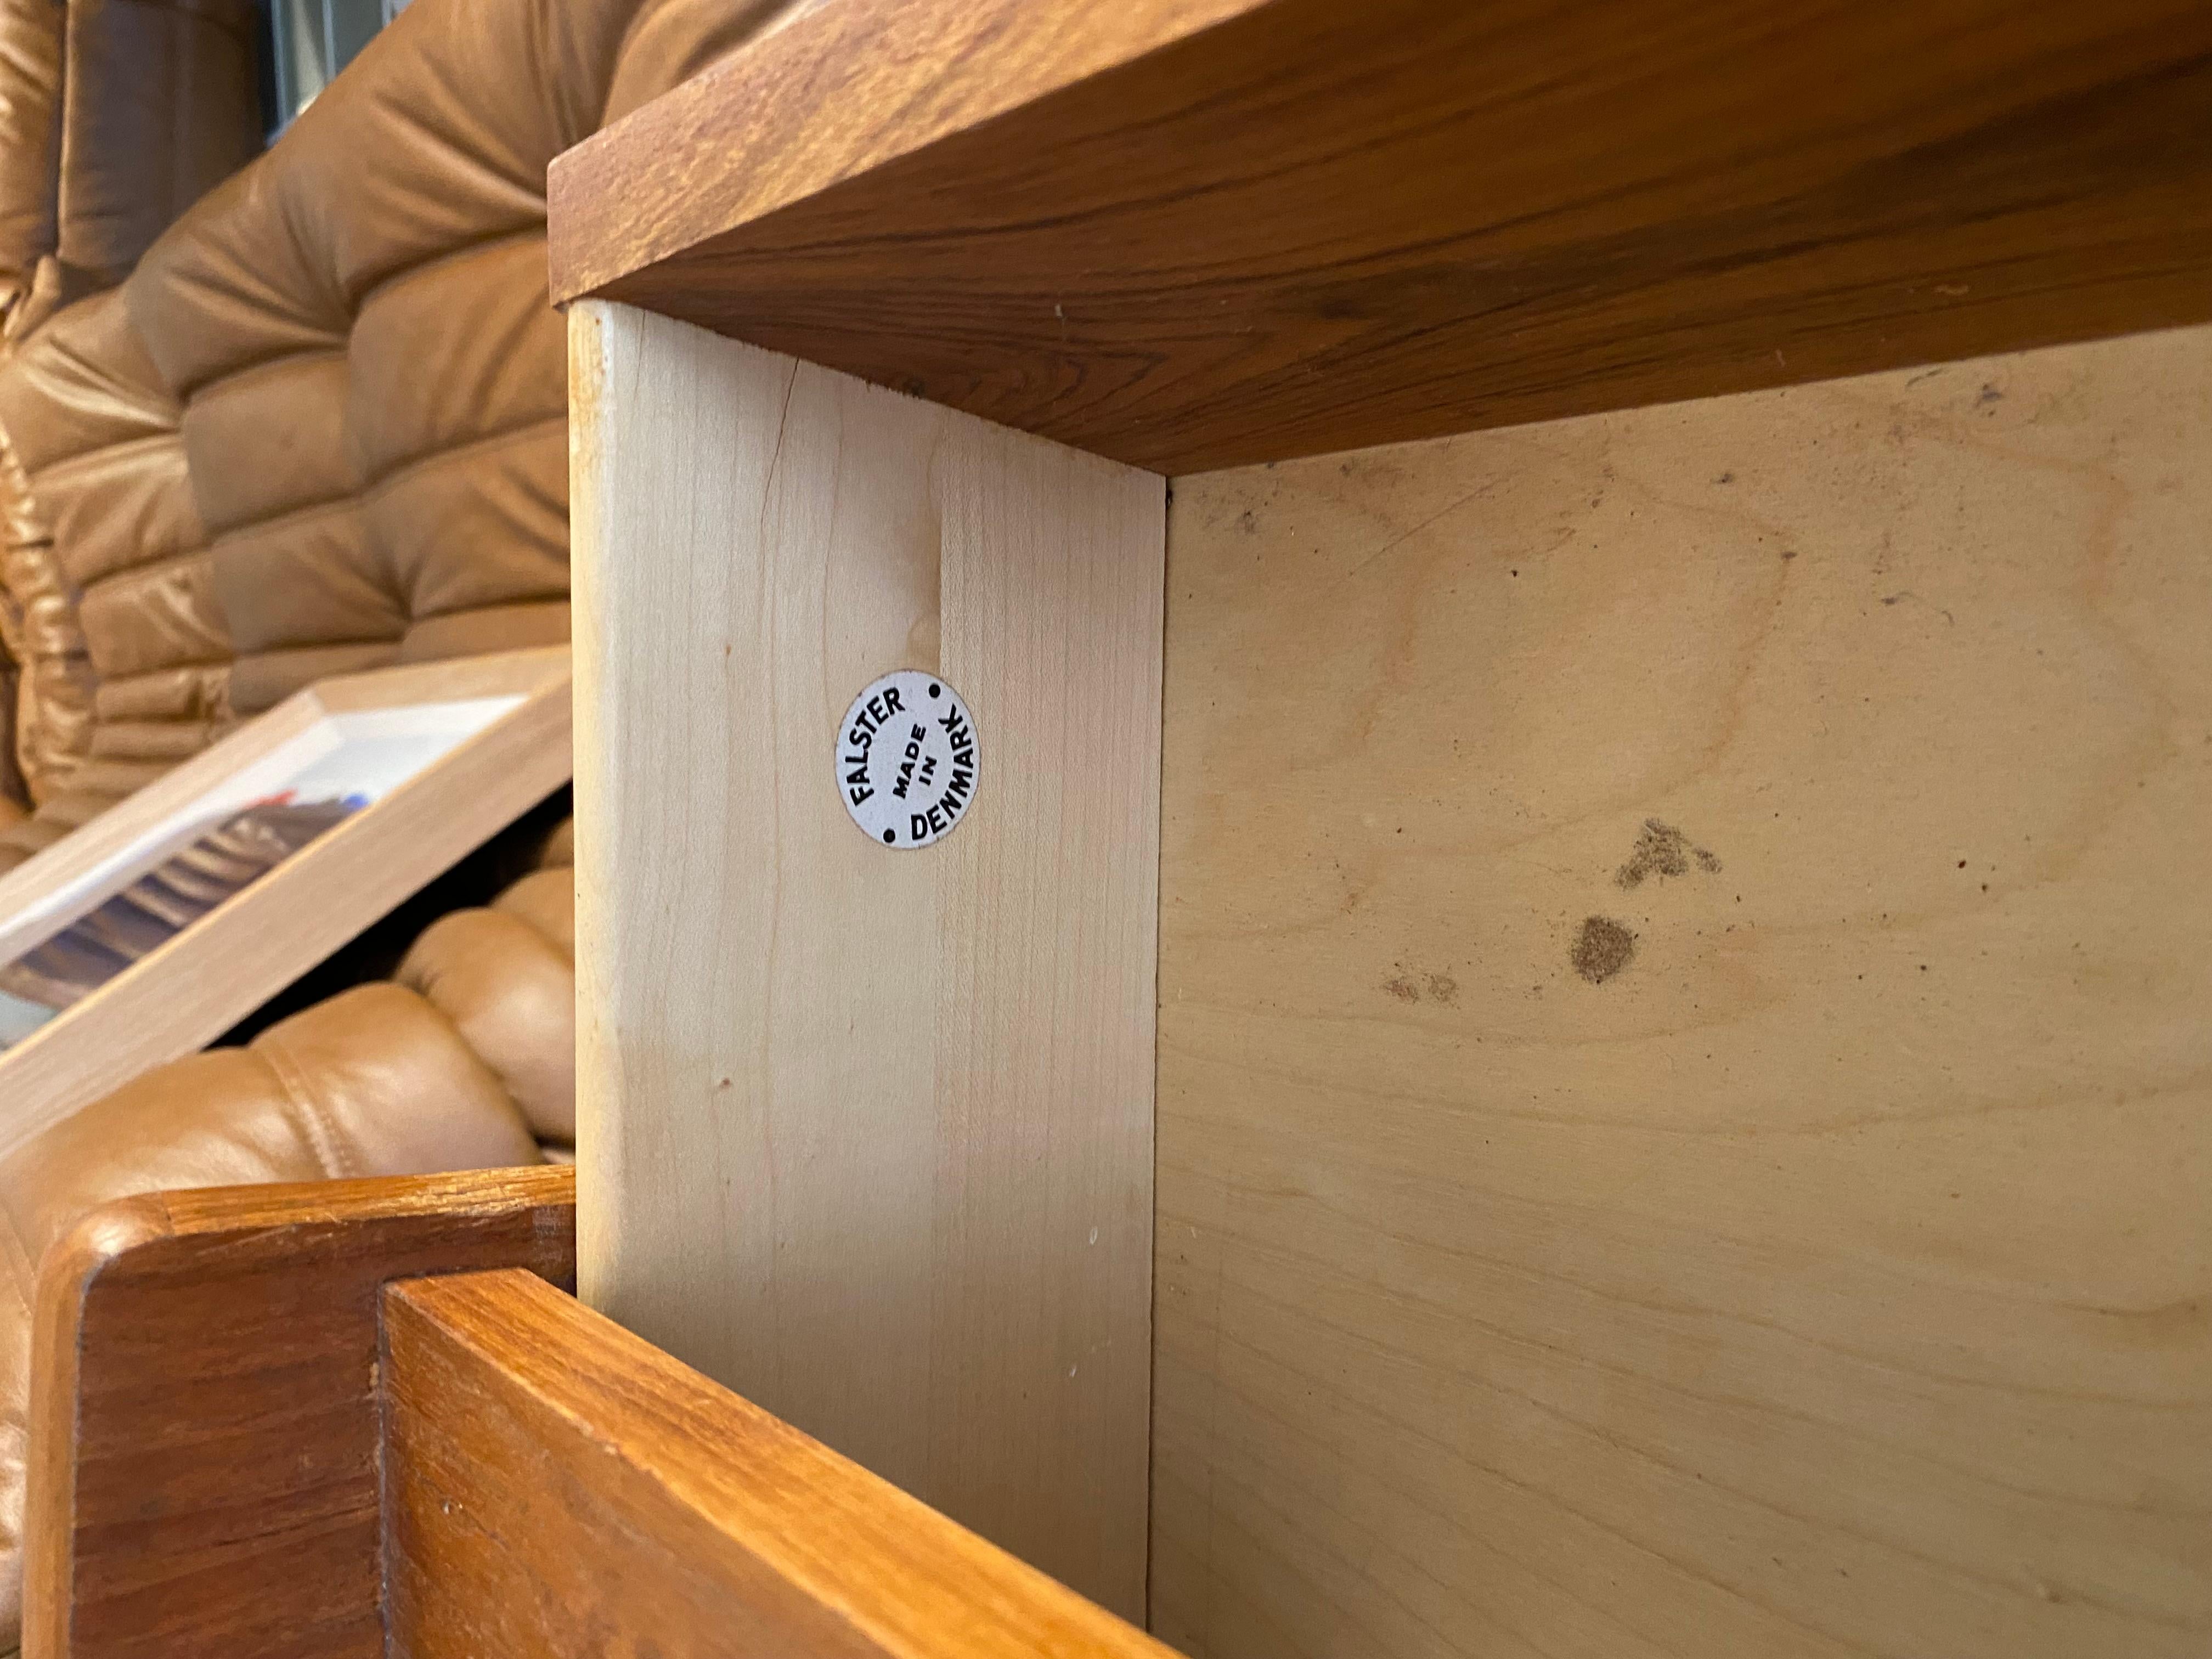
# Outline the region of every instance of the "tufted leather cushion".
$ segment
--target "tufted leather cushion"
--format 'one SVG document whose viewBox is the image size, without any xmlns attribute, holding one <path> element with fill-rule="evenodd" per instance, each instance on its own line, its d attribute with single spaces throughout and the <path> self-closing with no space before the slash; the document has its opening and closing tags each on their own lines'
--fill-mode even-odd
<svg viewBox="0 0 2212 1659">
<path fill-rule="evenodd" d="M 252 0 L 0 0 L 0 331 L 9 343 L 23 339 L 58 307 L 118 283 L 148 246 L 191 202 L 260 149 Z"/>
<path fill-rule="evenodd" d="M 532 918 L 533 905 L 505 898 L 494 908 L 456 911 L 442 918 L 423 933 L 398 970 L 398 981 L 416 992 L 453 1023 L 474 1052 L 493 1070 L 540 1140 L 567 1144 L 574 1139 L 575 1041 L 574 970 L 567 939 L 573 904 L 572 872 L 562 869 L 531 878 L 556 897 L 559 908 L 542 924 Z"/>
<path fill-rule="evenodd" d="M 0 606 L 22 675 L 16 711 L 16 753 L 40 812 L 0 836 L 0 869 L 9 866 L 207 743 L 225 721 L 228 640 L 212 596 L 210 566 L 179 430 L 179 411 L 131 327 L 118 293 L 111 290 L 60 312 L 0 369 Z"/>
<path fill-rule="evenodd" d="M 171 702 L 193 716 L 151 732 L 132 729 L 133 714 L 96 738 L 96 689 L 104 673 L 83 629 L 84 583 L 124 566 L 170 564 L 96 597 L 94 606 L 168 635 L 151 642 L 127 624 L 113 658 L 127 663 L 132 647 L 176 670 L 179 638 L 191 640 L 200 659 L 228 653 L 205 592 L 205 572 L 174 560 L 203 540 L 189 516 L 191 495 L 173 436 L 178 411 L 117 303 L 68 303 L 112 289 L 178 212 L 259 149 L 251 0 L 0 0 L 0 331 L 20 362 L 0 398 L 0 647 L 15 664 L 6 720 L 12 743 L 0 781 L 49 803 L 38 819 L 0 833 L 0 869 L 17 862 L 205 741 L 217 725 L 208 675 L 172 672 Z M 149 686 L 123 686 L 125 704 L 143 710 Z"/>
<path fill-rule="evenodd" d="M 121 281 L 147 248 L 186 207 L 261 149 L 261 121 L 256 83 L 256 13 L 252 0 L 67 0 L 58 208 L 58 257 L 63 266 L 88 288 L 106 289 Z"/>
<path fill-rule="evenodd" d="M 565 339 L 544 294 L 544 174 L 551 159 L 601 123 L 632 31 L 648 17 L 651 64 L 624 81 L 639 95 L 659 92 L 750 32 L 769 7 L 672 0 L 507 0 L 474 5 L 428 0 L 405 11 L 307 112 L 271 154 L 194 210 L 149 252 L 125 289 L 132 316 L 168 383 L 180 396 L 197 495 L 215 543 L 214 583 L 236 652 L 230 705 L 251 714 L 334 668 L 334 652 L 354 668 L 547 642 L 567 635 Z M 290 432 L 280 465 L 246 469 L 237 434 Z"/>
<path fill-rule="evenodd" d="M 4 446 L 17 447 L 19 503 L 0 564 L 0 643 L 16 644 L 24 681 L 16 746 L 37 813 L 0 836 L 2 869 L 207 744 L 229 723 L 331 673 L 561 641 L 568 631 L 565 339 L 544 292 L 544 174 L 550 160 L 615 112 L 654 95 L 755 33 L 776 6 L 763 0 L 417 0 L 318 99 L 272 150 L 206 194 L 147 251 L 118 292 L 64 310 L 0 368 L 0 503 L 10 495 Z M 140 3 L 204 29 L 230 15 L 229 0 L 100 0 L 110 10 Z"/>
</svg>

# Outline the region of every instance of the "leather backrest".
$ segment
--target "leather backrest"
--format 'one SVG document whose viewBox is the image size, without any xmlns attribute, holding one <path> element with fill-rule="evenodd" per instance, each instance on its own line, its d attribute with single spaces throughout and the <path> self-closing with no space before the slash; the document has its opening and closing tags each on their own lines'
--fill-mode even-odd
<svg viewBox="0 0 2212 1659">
<path fill-rule="evenodd" d="M 567 636 L 566 337 L 545 295 L 544 169 L 604 120 L 618 77 L 631 95 L 653 95 L 751 32 L 772 7 L 725 0 L 422 0 L 403 13 L 307 111 L 269 157 L 197 208 L 151 253 L 126 288 L 133 319 L 185 407 L 184 428 L 197 497 L 215 544 L 214 581 L 237 652 L 230 702 L 248 714 L 333 670 L 548 642 Z M 282 466 L 263 453 L 281 432 Z"/>
<path fill-rule="evenodd" d="M 253 0 L 0 0 L 0 334 L 19 342 L 61 307 L 118 283 L 150 243 L 192 202 L 261 149 Z"/>
<path fill-rule="evenodd" d="M 262 149 L 262 120 L 256 82 L 256 9 L 252 0 L 68 0 L 59 164 L 58 248 L 60 261 L 86 291 L 118 283 L 155 240 L 197 199 Z"/>
<path fill-rule="evenodd" d="M 53 256 L 58 246 L 59 124 L 64 14 L 59 0 L 0 0 L 0 326 L 13 331 L 13 319 L 30 292 L 41 260 Z"/>
<path fill-rule="evenodd" d="M 131 329 L 119 293 L 112 290 L 61 311 L 0 369 L 0 574 L 22 676 L 16 713 L 18 753 L 46 815 L 7 834 L 14 843 L 44 842 L 202 745 L 222 721 L 219 663 L 228 654 L 226 635 L 208 590 L 205 540 L 192 501 L 175 404 Z M 167 681 L 161 709 L 191 722 L 189 730 L 158 720 L 149 732 L 139 714 L 149 675 Z"/>
<path fill-rule="evenodd" d="M 545 291 L 544 176 L 552 156 L 750 37 L 780 9 L 774 0 L 416 0 L 310 106 L 274 148 L 203 198 L 148 250 L 118 293 L 131 343 L 100 346 L 100 363 L 141 358 L 174 415 L 175 434 L 99 439 L 80 421 L 69 464 L 97 471 L 93 447 L 174 478 L 180 456 L 194 541 L 161 489 L 117 478 L 64 527 L 46 493 L 56 460 L 24 459 L 29 488 L 52 535 L 50 566 L 79 585 L 76 616 L 97 691 L 78 776 L 102 785 L 127 781 L 110 763 L 191 753 L 225 716 L 254 713 L 329 673 L 565 639 L 568 591 L 565 338 Z M 26 365 L 0 366 L 0 434 L 36 422 L 56 387 Z M 0 831 L 0 860 L 28 833 Z"/>
</svg>

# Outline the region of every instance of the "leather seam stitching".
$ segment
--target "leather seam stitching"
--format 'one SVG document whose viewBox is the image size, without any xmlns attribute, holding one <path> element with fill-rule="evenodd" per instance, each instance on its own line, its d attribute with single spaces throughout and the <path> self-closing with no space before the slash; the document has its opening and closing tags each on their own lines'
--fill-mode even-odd
<svg viewBox="0 0 2212 1659">
<path fill-rule="evenodd" d="M 334 1130 L 321 1106 L 305 1086 L 304 1074 L 278 1040 L 267 1044 L 262 1056 L 295 1108 L 300 1112 L 313 1151 L 324 1167 L 325 1178 L 345 1179 L 357 1173 L 350 1160 L 339 1153 Z"/>
<path fill-rule="evenodd" d="M 234 655 L 228 657 L 203 657 L 187 656 L 165 660 L 153 665 L 101 673 L 101 684 L 121 683 L 183 670 L 220 670 L 230 665 L 235 659 Z M 89 661 L 89 651 L 83 653 Z"/>
<path fill-rule="evenodd" d="M 79 611 L 94 598 L 119 592 L 129 592 L 133 583 L 148 582 L 183 568 L 194 560 L 210 560 L 212 549 L 204 546 L 161 556 L 155 559 L 133 564 L 80 583 Z"/>
<path fill-rule="evenodd" d="M 297 349 L 258 360 L 234 372 L 222 374 L 198 385 L 184 402 L 186 410 L 211 398 L 219 401 L 242 388 L 249 389 L 258 380 L 293 364 L 319 360 L 334 360 L 345 365 L 350 357 L 348 343 L 343 342 L 327 346 Z"/>
<path fill-rule="evenodd" d="M 240 653 L 229 661 L 232 666 L 250 663 L 256 665 L 301 653 L 357 647 L 382 646 L 398 649 L 404 635 L 321 641 L 287 645 L 275 645 Z M 342 669 L 332 673 L 347 673 L 362 671 Z"/>
<path fill-rule="evenodd" d="M 406 459 L 376 475 L 360 494 L 363 501 L 373 500 L 418 471 L 428 471 L 447 461 L 489 453 L 557 424 L 565 428 L 568 417 L 565 409 L 558 413 L 538 416 L 459 443 L 427 450 Z"/>
<path fill-rule="evenodd" d="M 547 240 L 548 230 L 541 191 L 539 213 L 534 222 L 507 230 L 488 232 L 418 257 L 374 277 L 353 296 L 354 326 L 357 328 L 360 313 L 390 289 L 440 266 L 507 244 L 533 239 L 542 242 Z M 549 276 L 547 305 L 550 307 Z"/>
<path fill-rule="evenodd" d="M 365 507 L 417 471 L 428 471 L 443 463 L 493 451 L 554 426 L 566 427 L 568 414 L 563 412 L 543 416 L 458 443 L 437 447 L 416 455 L 381 473 L 361 489 L 341 496 L 329 497 L 261 519 L 242 520 L 216 532 L 209 544 L 210 551 L 233 540 L 275 527 L 292 528 L 317 514 Z"/>
<path fill-rule="evenodd" d="M 175 385 L 171 391 L 180 407 L 185 407 L 212 388 L 240 376 L 249 375 L 271 365 L 297 357 L 331 355 L 344 356 L 348 354 L 351 319 L 348 317 L 346 331 L 334 333 L 287 313 L 279 313 L 287 321 L 297 322 L 304 328 L 313 328 L 328 343 L 308 346 L 295 345 L 276 348 L 262 355 L 248 357 L 234 365 L 217 367 L 200 377 Z M 142 264 L 140 270 L 149 269 Z"/>
<path fill-rule="evenodd" d="M 405 637 L 410 637 L 422 625 L 464 617 L 482 617 L 510 612 L 545 610 L 557 607 L 573 616 L 573 602 L 568 592 L 565 592 L 533 599 L 530 598 L 461 603 L 442 610 L 424 610 L 410 616 Z"/>
<path fill-rule="evenodd" d="M 214 551 L 231 541 L 272 529 L 290 529 L 312 522 L 319 515 L 335 515 L 342 511 L 356 509 L 361 498 L 357 493 L 325 498 L 264 517 L 244 520 L 212 534 L 208 550 Z"/>
<path fill-rule="evenodd" d="M 97 446 L 50 460 L 26 471 L 26 483 L 33 489 L 57 481 L 66 482 L 72 471 L 90 470 L 94 465 L 119 458 L 128 458 L 140 452 L 164 446 L 174 446 L 182 453 L 180 432 L 173 427 L 164 430 Z"/>
</svg>

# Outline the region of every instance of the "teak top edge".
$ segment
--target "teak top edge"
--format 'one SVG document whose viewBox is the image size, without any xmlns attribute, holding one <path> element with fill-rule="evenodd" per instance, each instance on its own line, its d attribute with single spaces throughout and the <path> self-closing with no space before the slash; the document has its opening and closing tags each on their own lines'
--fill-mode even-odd
<svg viewBox="0 0 2212 1659">
<path fill-rule="evenodd" d="M 620 300 L 1144 468 L 1183 473 L 2212 319 L 2212 10 L 2191 0 L 1932 0 L 1916 7 L 1747 8 L 1733 0 L 1510 0 L 1469 9 L 1443 0 L 835 0 L 800 15 L 556 161 L 550 181 L 553 295 Z"/>
<path fill-rule="evenodd" d="M 690 247 L 707 234 L 753 221 L 1221 21 L 1265 8 L 1272 0 L 1121 0 L 1107 6 L 1016 0 L 834 0 L 804 11 L 555 159 L 549 172 L 549 257 L 553 301 L 563 305 Z"/>
</svg>

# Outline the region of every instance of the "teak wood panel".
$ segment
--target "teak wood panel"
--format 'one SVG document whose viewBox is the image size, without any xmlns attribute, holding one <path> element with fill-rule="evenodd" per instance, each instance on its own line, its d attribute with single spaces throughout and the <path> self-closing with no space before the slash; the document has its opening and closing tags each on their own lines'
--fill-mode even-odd
<svg viewBox="0 0 2212 1659">
<path fill-rule="evenodd" d="M 2212 22 L 2203 0 L 1921 0 L 1918 4 L 1755 5 L 1739 0 L 844 0 L 806 13 L 557 160 L 550 178 L 555 293 L 617 298 L 1136 465 L 1179 473 L 2173 325 L 2212 318 Z"/>
<path fill-rule="evenodd" d="M 1118 1612 L 1141 1614 L 1145 1571 L 1164 481 L 627 307 L 592 303 L 572 310 L 578 677 L 579 1127 L 584 1299 L 659 1346 Z M 979 792 L 951 835 L 920 853 L 875 845 L 845 815 L 832 763 L 837 730 L 856 691 L 899 667 L 939 672 L 968 700 L 980 731 Z"/>
<path fill-rule="evenodd" d="M 379 1295 L 386 1280 L 436 1273 L 519 1267 L 568 1283 L 574 1267 L 573 1171 L 544 1169 L 150 1194 L 108 1206 L 87 1218 L 43 1263 L 33 1343 L 23 1651 L 32 1659 L 227 1659 L 279 1653 L 289 1659 L 367 1659 L 386 1653 L 380 1589 Z"/>
<path fill-rule="evenodd" d="M 609 1654 L 852 1659 L 1175 1659 L 1157 1642 L 526 1273 L 464 1274 L 391 1286 L 384 1294 L 390 1653 L 405 1659 L 596 1659 Z"/>
<path fill-rule="evenodd" d="M 1037 0 L 967 0 L 957 4 L 900 0 L 843 0 L 836 6 L 790 6 L 787 21 L 555 159 L 549 177 L 549 257 L 555 301 L 570 301 L 691 247 L 708 235 L 763 217 L 1079 82 L 1125 66 L 1205 27 L 1249 11 L 1253 0 L 1121 0 L 1113 6 L 1039 3 Z M 642 164 L 657 149 L 659 166 Z"/>
<path fill-rule="evenodd" d="M 331 714 L 410 704 L 518 695 L 526 701 L 422 771 L 348 818 L 0 1054 L 0 1152 L 14 1146 L 154 1066 L 198 1051 L 560 787 L 570 775 L 571 697 L 568 647 L 555 647 L 395 668 L 335 678 L 299 693 L 0 878 L 0 904 L 20 900 L 93 867 L 206 789 Z"/>
<path fill-rule="evenodd" d="M 1152 1628 L 1200 1659 L 1537 1656 L 1548 1659 L 2203 1659 L 2212 1634 L 2212 331 L 2195 330 L 1176 481 L 1170 527 L 1164 843 Z"/>
</svg>

